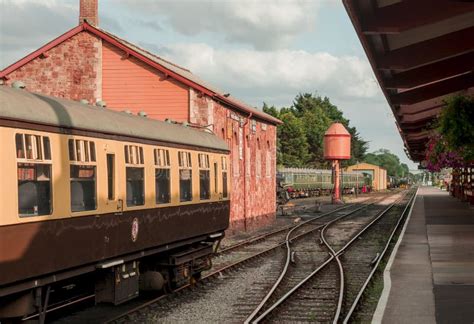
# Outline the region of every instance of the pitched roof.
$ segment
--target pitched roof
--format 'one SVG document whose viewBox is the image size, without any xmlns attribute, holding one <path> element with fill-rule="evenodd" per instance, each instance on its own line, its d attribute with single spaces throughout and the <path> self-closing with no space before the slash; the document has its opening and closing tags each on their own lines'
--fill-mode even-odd
<svg viewBox="0 0 474 324">
<path fill-rule="evenodd" d="M 87 31 L 121 49 L 127 53 L 127 55 L 131 55 L 148 65 L 194 89 L 205 94 L 222 103 L 234 109 L 251 115 L 256 118 L 275 124 L 282 124 L 280 120 L 242 102 L 232 97 L 226 96 L 225 92 L 215 87 L 201 79 L 190 71 L 166 60 L 139 47 L 109 32 L 91 25 L 86 22 L 84 22 L 77 26 L 16 62 L 6 68 L 0 72 L 0 78 L 6 78 L 12 72 L 36 58 L 49 50 L 82 31 Z"/>
</svg>

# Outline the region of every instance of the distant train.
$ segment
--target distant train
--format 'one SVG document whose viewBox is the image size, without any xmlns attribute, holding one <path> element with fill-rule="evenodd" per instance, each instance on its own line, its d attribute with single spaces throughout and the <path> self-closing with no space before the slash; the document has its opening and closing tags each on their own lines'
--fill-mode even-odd
<svg viewBox="0 0 474 324">
<path fill-rule="evenodd" d="M 332 170 L 320 169 L 294 168 L 279 168 L 277 175 L 277 188 L 285 188 L 288 193 L 289 198 L 312 197 L 312 196 L 327 195 L 332 192 L 334 185 L 332 181 Z M 366 192 L 371 191 L 372 177 L 368 174 L 353 172 L 342 172 L 342 177 L 341 190 L 346 194 L 355 193 L 356 189 L 359 192 Z M 281 191 L 277 196 L 282 196 Z"/>
<path fill-rule="evenodd" d="M 201 272 L 210 268 L 215 242 L 221 240 L 229 224 L 230 204 L 230 178 L 228 173 L 229 149 L 224 141 L 208 133 L 149 119 L 11 88 L 0 87 L 0 180 L 0 319 L 21 317 L 36 312 L 44 314 L 49 304 L 54 304 L 59 297 L 71 291 L 94 293 L 96 302 L 121 303 L 138 296 L 140 287 L 147 290 L 178 287 L 200 277 Z"/>
</svg>

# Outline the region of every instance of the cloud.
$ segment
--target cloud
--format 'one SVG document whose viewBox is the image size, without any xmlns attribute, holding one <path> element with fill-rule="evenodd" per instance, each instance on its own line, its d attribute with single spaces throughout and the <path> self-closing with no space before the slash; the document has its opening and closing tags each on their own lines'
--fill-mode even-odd
<svg viewBox="0 0 474 324">
<path fill-rule="evenodd" d="M 333 94 L 341 98 L 372 98 L 379 94 L 379 89 L 369 65 L 366 60 L 352 56 L 335 56 L 325 52 L 318 52 L 312 53 L 302 50 L 290 50 L 260 51 L 245 49 L 216 49 L 206 44 L 200 43 L 184 43 L 166 46 L 159 49 L 151 49 L 170 60 L 188 68 L 196 74 L 205 79 L 211 80 L 218 85 L 227 89 L 236 89 L 240 92 L 258 94 L 266 98 L 285 93 L 295 94 L 299 91 L 305 91 L 314 92 L 316 89 L 322 93 Z"/>
<path fill-rule="evenodd" d="M 329 97 L 332 102 L 339 107 L 350 120 L 352 125 L 356 126 L 363 138 L 369 141 L 370 151 L 374 151 L 380 148 L 388 148 L 413 168 L 414 164 L 409 162 L 404 153 L 401 139 L 396 128 L 393 116 L 377 83 L 367 60 L 354 56 L 337 56 L 324 52 L 310 52 L 302 50 L 277 50 L 272 52 L 243 49 L 217 49 L 202 43 L 176 44 L 159 48 L 150 44 L 142 44 L 153 52 L 169 60 L 187 68 L 200 77 L 253 106 L 261 108 L 263 102 L 280 107 L 289 107 L 297 94 L 307 92 Z"/>
<path fill-rule="evenodd" d="M 79 0 L 1 0 L 0 23 L 0 70 L 15 62 L 48 42 L 64 33 L 78 24 L 79 8 Z M 112 29 L 115 31 L 121 31 L 122 29 L 119 23 L 105 14 L 100 14 L 100 20 L 104 27 Z"/>
<path fill-rule="evenodd" d="M 248 44 L 258 50 L 269 50 L 283 48 L 288 45 L 300 34 L 310 30 L 314 27 L 314 19 L 322 1 L 294 0 L 214 0 L 204 1 L 182 0 L 147 0 L 138 2 L 133 0 L 123 0 L 119 3 L 136 12 L 140 11 L 144 21 L 162 17 L 171 28 L 184 35 L 193 36 L 203 33 L 209 33 L 226 41 Z"/>
</svg>

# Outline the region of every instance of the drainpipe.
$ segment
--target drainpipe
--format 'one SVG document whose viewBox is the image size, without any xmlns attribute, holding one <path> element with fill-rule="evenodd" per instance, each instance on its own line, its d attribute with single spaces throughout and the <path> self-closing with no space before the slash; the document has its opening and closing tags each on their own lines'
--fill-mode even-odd
<svg viewBox="0 0 474 324">
<path fill-rule="evenodd" d="M 243 125 L 243 149 L 244 171 L 243 169 L 244 177 L 244 228 L 246 232 L 247 230 L 247 176 L 246 172 L 247 168 L 246 162 L 247 164 L 247 151 L 246 146 L 247 148 L 248 143 L 246 143 L 247 136 L 246 127 L 249 121 L 253 114 L 254 113 L 250 113 Z"/>
</svg>

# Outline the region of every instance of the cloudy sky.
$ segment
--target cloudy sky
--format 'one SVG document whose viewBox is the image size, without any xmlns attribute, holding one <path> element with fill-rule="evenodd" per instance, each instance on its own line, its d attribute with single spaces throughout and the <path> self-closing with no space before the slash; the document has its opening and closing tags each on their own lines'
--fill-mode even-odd
<svg viewBox="0 0 474 324">
<path fill-rule="evenodd" d="M 358 129 L 364 139 L 370 141 L 370 152 L 385 147 L 398 155 L 411 169 L 416 167 L 406 156 L 390 110 L 377 83 L 361 46 L 340 0 L 99 0 L 100 27 L 185 67 L 209 82 L 254 106 L 261 107 L 263 102 L 279 107 L 290 106 L 296 95 L 301 92 L 310 92 L 329 97 L 344 113 Z M 78 23 L 78 0 L 0 0 L 0 68 L 4 68 L 74 26 Z"/>
</svg>

